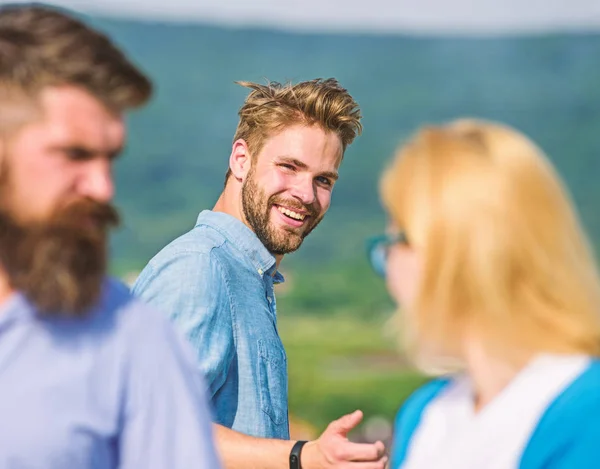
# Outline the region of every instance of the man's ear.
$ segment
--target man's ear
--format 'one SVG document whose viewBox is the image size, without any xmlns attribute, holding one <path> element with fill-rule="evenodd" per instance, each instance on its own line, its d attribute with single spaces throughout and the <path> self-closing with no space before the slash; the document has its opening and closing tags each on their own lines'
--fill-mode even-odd
<svg viewBox="0 0 600 469">
<path fill-rule="evenodd" d="M 229 162 L 229 166 L 233 177 L 237 179 L 240 182 L 244 181 L 251 167 L 251 156 L 246 141 L 243 139 L 238 139 L 233 144 Z"/>
<path fill-rule="evenodd" d="M 2 179 L 6 176 L 3 173 L 5 167 L 6 169 L 7 164 L 6 160 L 8 152 L 8 144 L 7 139 L 1 132 L 0 135 L 0 179 Z"/>
</svg>

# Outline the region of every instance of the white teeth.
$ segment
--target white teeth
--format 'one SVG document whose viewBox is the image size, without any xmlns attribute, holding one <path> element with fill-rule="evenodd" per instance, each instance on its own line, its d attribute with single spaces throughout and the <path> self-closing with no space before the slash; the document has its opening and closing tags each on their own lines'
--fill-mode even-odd
<svg viewBox="0 0 600 469">
<path fill-rule="evenodd" d="M 282 213 L 290 217 L 301 221 L 304 220 L 306 216 L 302 214 L 295 212 L 292 211 L 288 209 L 278 206 L 277 209 Z"/>
</svg>

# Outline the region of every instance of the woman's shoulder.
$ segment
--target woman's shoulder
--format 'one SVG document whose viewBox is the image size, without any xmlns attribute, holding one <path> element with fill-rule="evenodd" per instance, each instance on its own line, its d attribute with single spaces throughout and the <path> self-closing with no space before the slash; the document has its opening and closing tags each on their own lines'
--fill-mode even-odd
<svg viewBox="0 0 600 469">
<path fill-rule="evenodd" d="M 521 463 L 521 468 L 548 467 L 552 468 L 575 467 L 582 469 L 595 466 L 589 466 L 592 455 L 597 453 L 597 446 L 600 439 L 600 360 L 592 359 L 589 365 L 550 405 L 540 420 L 536 429 L 532 435 L 524 452 Z"/>
<path fill-rule="evenodd" d="M 401 407 L 397 414 L 396 420 L 396 424 L 405 424 L 415 416 L 419 416 L 428 404 L 444 390 L 452 381 L 450 378 L 437 378 L 428 382 L 420 387 L 409 396 Z"/>
<path fill-rule="evenodd" d="M 419 424 L 423 413 L 426 408 L 452 381 L 450 378 L 438 378 L 432 380 L 420 387 L 408 397 L 398 412 L 396 416 L 394 428 L 394 437 L 391 467 L 398 467 L 400 463 L 404 460 L 411 438 Z"/>
<path fill-rule="evenodd" d="M 586 420 L 592 420 L 597 421 L 600 426 L 600 419 L 597 418 L 600 411 L 600 374 L 600 360 L 596 358 L 590 360 L 589 364 L 581 374 L 570 383 L 548 408 L 544 416 L 540 422 L 540 426 L 546 423 L 551 425 L 556 418 L 564 423 L 566 417 L 572 421 L 581 423 Z"/>
</svg>

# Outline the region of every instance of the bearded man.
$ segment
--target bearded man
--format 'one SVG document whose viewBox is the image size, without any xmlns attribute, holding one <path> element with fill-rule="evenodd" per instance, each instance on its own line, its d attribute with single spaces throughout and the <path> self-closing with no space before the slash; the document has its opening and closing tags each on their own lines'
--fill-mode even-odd
<svg viewBox="0 0 600 469">
<path fill-rule="evenodd" d="M 119 221 L 111 202 L 114 190 L 111 170 L 125 140 L 124 112 L 145 103 L 151 95 L 151 83 L 104 35 L 61 11 L 40 6 L 17 5 L 0 7 L 0 467 L 38 469 L 156 469 L 219 468 L 204 385 L 187 342 L 162 315 L 132 297 L 125 286 L 106 276 L 108 233 Z"/>
<path fill-rule="evenodd" d="M 225 468 L 295 469 L 346 468 L 383 469 L 386 460 L 382 443 L 354 444 L 345 436 L 363 418 L 359 411 L 332 422 L 319 439 L 309 442 L 289 441 L 287 363 L 285 351 L 277 331 L 274 285 L 284 281 L 277 268 L 284 255 L 298 249 L 307 235 L 319 224 L 330 206 L 331 196 L 345 150 L 361 130 L 360 111 L 355 101 L 335 79 L 318 79 L 294 84 L 270 83 L 266 85 L 244 82 L 239 84 L 252 89 L 239 112 L 239 122 L 232 146 L 224 189 L 213 209 L 201 212 L 193 229 L 169 244 L 150 261 L 136 281 L 133 292 L 169 315 L 172 320 L 186 335 L 196 350 L 198 364 L 208 382 L 215 415 L 216 439 Z"/>
</svg>

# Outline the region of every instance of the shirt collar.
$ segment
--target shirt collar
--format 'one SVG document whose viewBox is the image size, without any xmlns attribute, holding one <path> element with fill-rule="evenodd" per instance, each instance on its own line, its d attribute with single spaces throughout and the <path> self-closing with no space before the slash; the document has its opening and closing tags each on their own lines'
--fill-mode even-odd
<svg viewBox="0 0 600 469">
<path fill-rule="evenodd" d="M 33 317 L 33 309 L 23 295 L 19 292 L 13 292 L 0 306 L 0 329 L 16 320 L 23 319 L 27 319 Z"/>
<path fill-rule="evenodd" d="M 262 277 L 267 276 L 273 276 L 273 283 L 284 283 L 284 278 L 277 270 L 275 257 L 268 251 L 252 230 L 241 221 L 233 216 L 222 212 L 214 212 L 210 210 L 204 210 L 199 215 L 197 219 L 196 226 L 203 225 L 207 225 L 221 233 L 224 236 L 237 248 L 247 256 L 258 273 Z"/>
</svg>

